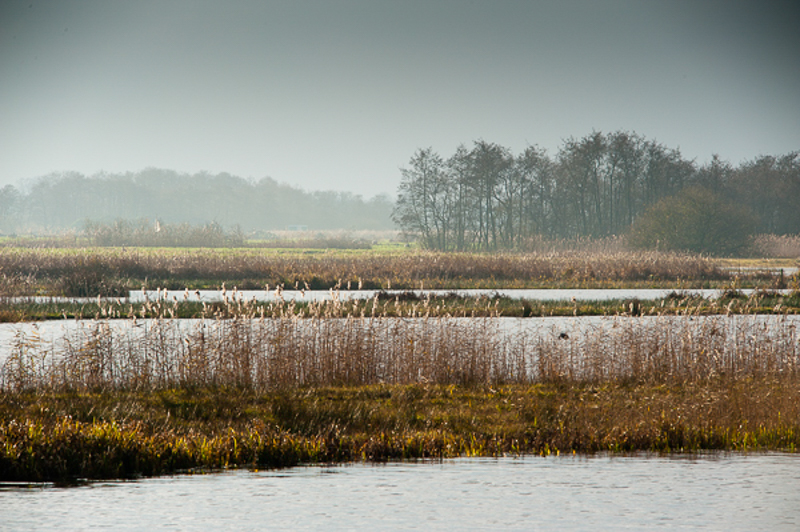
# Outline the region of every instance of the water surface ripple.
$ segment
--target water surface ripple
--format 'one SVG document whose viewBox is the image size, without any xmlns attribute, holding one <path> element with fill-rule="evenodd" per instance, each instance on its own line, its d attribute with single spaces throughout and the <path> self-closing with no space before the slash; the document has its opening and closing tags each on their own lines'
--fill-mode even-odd
<svg viewBox="0 0 800 532">
<path fill-rule="evenodd" d="M 800 530 L 800 456 L 787 454 L 710 454 L 698 456 L 620 456 L 476 459 L 378 465 L 314 466 L 262 472 L 240 471 L 149 479 L 133 482 L 108 482 L 73 488 L 0 489 L 0 527 L 4 530 L 265 530 L 340 530 L 363 529 L 398 530 L 653 530 Z"/>
</svg>

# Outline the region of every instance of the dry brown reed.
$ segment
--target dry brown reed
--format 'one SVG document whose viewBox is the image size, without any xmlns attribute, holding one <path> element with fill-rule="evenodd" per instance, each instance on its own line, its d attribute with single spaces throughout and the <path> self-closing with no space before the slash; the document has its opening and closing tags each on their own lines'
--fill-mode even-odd
<svg viewBox="0 0 800 532">
<path fill-rule="evenodd" d="M 156 312 L 159 317 L 150 319 L 80 321 L 51 343 L 19 333 L 2 370 L 2 389 L 14 391 L 42 388 L 69 389 L 159 389 L 177 386 L 231 386 L 263 391 L 311 386 L 431 383 L 436 384 L 526 384 L 546 382 L 595 383 L 630 380 L 637 382 L 692 382 L 722 377 L 733 379 L 765 375 L 796 376 L 800 359 L 796 316 L 696 316 L 688 308 L 683 316 L 633 316 L 599 319 L 589 328 L 567 332 L 550 329 L 524 329 L 537 320 L 517 321 L 500 319 L 488 308 L 488 318 L 431 317 L 430 300 L 423 301 L 392 319 L 385 310 L 393 301 L 361 308 L 361 315 L 353 317 L 354 302 L 335 300 L 302 308 L 281 301 L 265 308 L 233 297 L 222 308 L 210 309 L 207 317 L 195 320 L 171 319 L 169 305 L 156 301 L 148 312 Z"/>
<path fill-rule="evenodd" d="M 308 249 L 371 249 L 374 244 L 381 243 L 398 246 L 401 233 L 395 230 L 361 230 L 353 231 L 331 230 L 300 231 L 282 230 L 274 230 L 267 232 L 257 232 L 251 235 L 252 239 L 246 242 L 246 247 L 265 248 Z"/>
<path fill-rule="evenodd" d="M 187 285 L 228 282 L 238 284 L 240 288 L 261 288 L 266 284 L 292 286 L 296 283 L 306 284 L 313 289 L 328 289 L 338 284 L 350 282 L 368 289 L 443 288 L 469 288 L 530 287 L 641 282 L 651 284 L 660 282 L 725 280 L 731 278 L 729 274 L 716 267 L 710 259 L 693 255 L 658 252 L 626 252 L 589 254 L 571 251 L 521 254 L 506 253 L 480 254 L 422 252 L 386 253 L 362 252 L 358 253 L 328 252 L 280 254 L 250 249 L 223 250 L 181 249 L 97 249 L 69 250 L 2 248 L 0 252 L 0 274 L 29 279 L 42 290 L 55 294 L 86 296 L 138 288 L 144 283 L 151 287 L 164 286 L 181 289 Z M 21 284 L 17 290 L 5 295 L 26 295 Z"/>
</svg>

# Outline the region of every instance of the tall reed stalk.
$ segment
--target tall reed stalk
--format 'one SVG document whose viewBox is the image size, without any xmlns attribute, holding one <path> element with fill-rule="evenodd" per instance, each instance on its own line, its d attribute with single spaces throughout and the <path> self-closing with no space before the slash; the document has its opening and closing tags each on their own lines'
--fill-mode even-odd
<svg viewBox="0 0 800 532">
<path fill-rule="evenodd" d="M 797 375 L 800 358 L 796 318 L 789 316 L 658 316 L 605 318 L 599 326 L 567 334 L 554 330 L 525 330 L 520 323 L 492 316 L 481 318 L 430 317 L 425 301 L 403 318 L 388 318 L 377 313 L 346 318 L 349 302 L 337 301 L 298 311 L 291 302 L 276 304 L 268 316 L 262 307 L 229 299 L 227 312 L 196 320 L 179 320 L 164 316 L 153 319 L 81 321 L 52 343 L 19 333 L 2 369 L 1 388 L 15 391 L 45 387 L 76 389 L 157 389 L 175 386 L 234 386 L 262 391 L 310 386 L 429 383 L 442 384 L 522 384 L 548 382 L 600 382 L 626 380 L 645 382 L 700 381 L 706 379 Z"/>
</svg>

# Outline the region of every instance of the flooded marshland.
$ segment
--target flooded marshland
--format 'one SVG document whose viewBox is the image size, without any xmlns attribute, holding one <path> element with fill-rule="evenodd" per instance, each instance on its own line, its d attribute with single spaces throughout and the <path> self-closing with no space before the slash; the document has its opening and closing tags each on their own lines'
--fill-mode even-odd
<svg viewBox="0 0 800 532">
<path fill-rule="evenodd" d="M 191 319 L 169 317 L 177 296 L 161 291 L 145 304 L 157 309 L 158 318 L 54 320 L 0 325 L 0 385 L 26 413 L 42 419 L 28 419 L 15 413 L 4 428 L 11 465 L 7 479 L 122 478 L 144 474 L 163 474 L 195 467 L 265 467 L 303 463 L 364 462 L 423 457 L 543 455 L 605 451 L 796 450 L 796 378 L 800 357 L 797 315 L 673 314 L 532 318 L 425 316 L 428 297 L 404 317 L 358 314 L 334 293 L 331 304 L 297 307 L 287 300 L 265 312 L 234 290 L 214 317 Z M 370 524 L 369 507 L 349 506 L 365 486 L 401 486 L 386 498 L 390 513 L 398 505 L 394 528 L 407 527 L 406 515 L 435 527 L 452 526 L 452 518 L 437 520 L 449 499 L 432 503 L 438 510 L 425 513 L 416 483 L 441 484 L 430 497 L 456 492 L 452 513 L 465 516 L 464 526 L 528 528 L 527 524 L 581 530 L 583 518 L 618 526 L 620 516 L 632 518 L 631 528 L 707 526 L 708 508 L 690 511 L 681 500 L 665 510 L 662 502 L 677 493 L 713 493 L 703 483 L 719 481 L 719 471 L 665 471 L 659 468 L 690 462 L 668 461 L 650 455 L 636 459 L 570 459 L 552 462 L 530 458 L 412 464 L 407 462 L 378 467 L 295 468 L 278 473 L 242 471 L 125 483 L 96 484 L 67 491 L 46 488 L 14 493 L 35 503 L 55 494 L 84 494 L 81 503 L 99 504 L 95 515 L 121 518 L 110 509 L 116 497 L 168 500 L 219 500 L 222 492 L 267 503 L 262 517 L 282 528 L 335 528 L 340 522 Z M 292 504 L 260 489 L 275 481 L 279 491 L 313 499 L 302 490 L 325 493 L 327 478 L 342 478 L 345 484 L 331 489 L 351 496 L 329 510 L 320 501 L 313 514 L 283 511 Z M 510 501 L 510 512 L 470 514 L 462 503 L 481 494 L 488 500 Z M 636 500 L 651 497 L 665 475 L 677 479 L 646 512 Z M 198 524 L 190 517 L 162 514 L 160 522 L 186 529 Z M 779 527 L 794 523 L 792 514 L 754 513 Z M 567 510 L 549 513 L 553 505 L 535 506 L 553 495 L 553 486 L 566 486 L 554 503 Z M 61 467 L 61 449 L 72 451 L 77 448 L 75 466 Z M 253 526 L 234 516 L 225 521 L 232 529 Z M 785 471 L 794 472 L 794 455 L 754 455 L 786 457 Z M 708 463 L 731 461 L 731 456 L 714 454 Z M 710 508 L 728 495 L 718 486 L 719 498 L 707 501 Z M 116 461 L 129 454 L 141 462 Z M 616 479 L 610 486 L 597 479 Z M 387 481 L 386 472 L 400 475 Z"/>
</svg>

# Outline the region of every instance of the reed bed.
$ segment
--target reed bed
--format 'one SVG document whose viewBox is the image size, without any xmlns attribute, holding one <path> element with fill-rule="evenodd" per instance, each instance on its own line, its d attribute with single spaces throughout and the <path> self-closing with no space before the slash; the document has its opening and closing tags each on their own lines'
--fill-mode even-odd
<svg viewBox="0 0 800 532">
<path fill-rule="evenodd" d="M 720 297 L 707 299 L 686 291 L 672 291 L 658 300 L 641 300 L 634 298 L 596 301 L 542 300 L 518 299 L 504 296 L 497 292 L 471 297 L 457 291 L 435 293 L 405 290 L 372 292 L 373 298 L 363 298 L 329 289 L 330 301 L 321 296 L 316 302 L 296 301 L 291 310 L 304 317 L 319 313 L 341 317 L 379 316 L 399 317 L 423 314 L 429 317 L 486 317 L 493 316 L 516 317 L 664 315 L 767 314 L 797 314 L 800 310 L 800 291 L 796 289 L 789 291 L 758 289 L 747 295 L 737 289 L 729 288 L 720 291 Z M 229 304 L 234 301 L 243 302 L 244 292 L 234 287 L 226 303 L 222 301 L 205 303 L 193 300 L 198 294 L 185 289 L 178 293 L 157 289 L 154 294 L 144 293 L 145 302 L 133 301 L 123 298 L 84 298 L 71 301 L 52 298 L 0 298 L 0 322 L 16 322 L 70 319 L 156 317 L 189 318 L 230 317 L 235 315 L 237 307 Z M 279 287 L 263 294 L 276 299 L 263 301 L 248 301 L 249 312 L 254 315 L 278 316 L 286 305 L 283 290 Z M 341 298 L 348 298 L 347 304 L 342 304 Z M 300 296 L 309 295 L 301 288 Z"/>
<path fill-rule="evenodd" d="M 713 281 L 730 281 L 733 277 L 702 256 L 660 252 L 619 252 L 590 254 L 573 252 L 475 254 L 423 252 L 320 251 L 282 253 L 251 249 L 212 250 L 204 249 L 120 249 L 116 248 L 52 249 L 0 248 L 0 285 L 8 295 L 27 295 L 34 292 L 75 296 L 120 295 L 144 285 L 152 289 L 163 286 L 174 289 L 216 287 L 224 281 L 244 289 L 259 289 L 267 285 L 304 286 L 314 289 L 325 289 L 350 284 L 368 289 L 469 288 L 507 288 L 615 286 L 636 283 L 648 286 L 681 284 L 704 286 Z"/>
<path fill-rule="evenodd" d="M 401 234 L 398 230 L 358 230 L 354 231 L 332 230 L 296 231 L 292 230 L 274 230 L 270 231 L 257 231 L 249 235 L 249 239 L 246 243 L 246 247 L 263 248 L 304 249 L 340 249 L 344 250 L 363 249 L 371 249 L 375 244 L 384 247 L 411 247 L 400 242 Z"/>
<path fill-rule="evenodd" d="M 630 252 L 633 248 L 629 245 L 627 236 L 619 235 L 599 238 L 581 237 L 566 239 L 557 239 L 547 238 L 540 235 L 533 235 L 519 241 L 517 245 L 518 250 L 526 252 L 553 253 L 570 252 L 585 254 L 613 254 L 623 252 Z"/>
<path fill-rule="evenodd" d="M 767 375 L 796 375 L 800 358 L 796 319 L 792 316 L 654 316 L 605 318 L 586 331 L 528 330 L 491 315 L 483 318 L 430 317 L 424 305 L 414 309 L 407 317 L 393 318 L 378 315 L 353 317 L 344 307 L 347 302 L 308 309 L 296 310 L 293 304 L 276 305 L 271 316 L 249 303 L 236 302 L 220 317 L 185 321 L 166 317 L 125 321 L 104 319 L 79 322 L 51 342 L 19 333 L 2 369 L 1 389 L 16 391 L 45 388 L 62 389 L 153 390 L 177 386 L 208 387 L 230 386 L 265 391 L 315 386 L 433 383 L 467 385 L 535 384 L 545 382 L 598 383 L 628 380 L 653 383 L 694 381 L 722 377 L 734 379 Z"/>
<path fill-rule="evenodd" d="M 113 223 L 107 224 L 96 222 L 86 222 L 83 235 L 91 246 L 104 247 L 127 246 L 158 247 L 206 247 L 210 248 L 241 247 L 245 242 L 243 233 L 238 229 L 227 231 L 217 223 L 211 223 L 203 225 L 192 225 L 188 223 L 172 224 L 157 221 L 153 222 L 148 219 L 133 220 L 117 220 Z"/>
</svg>

